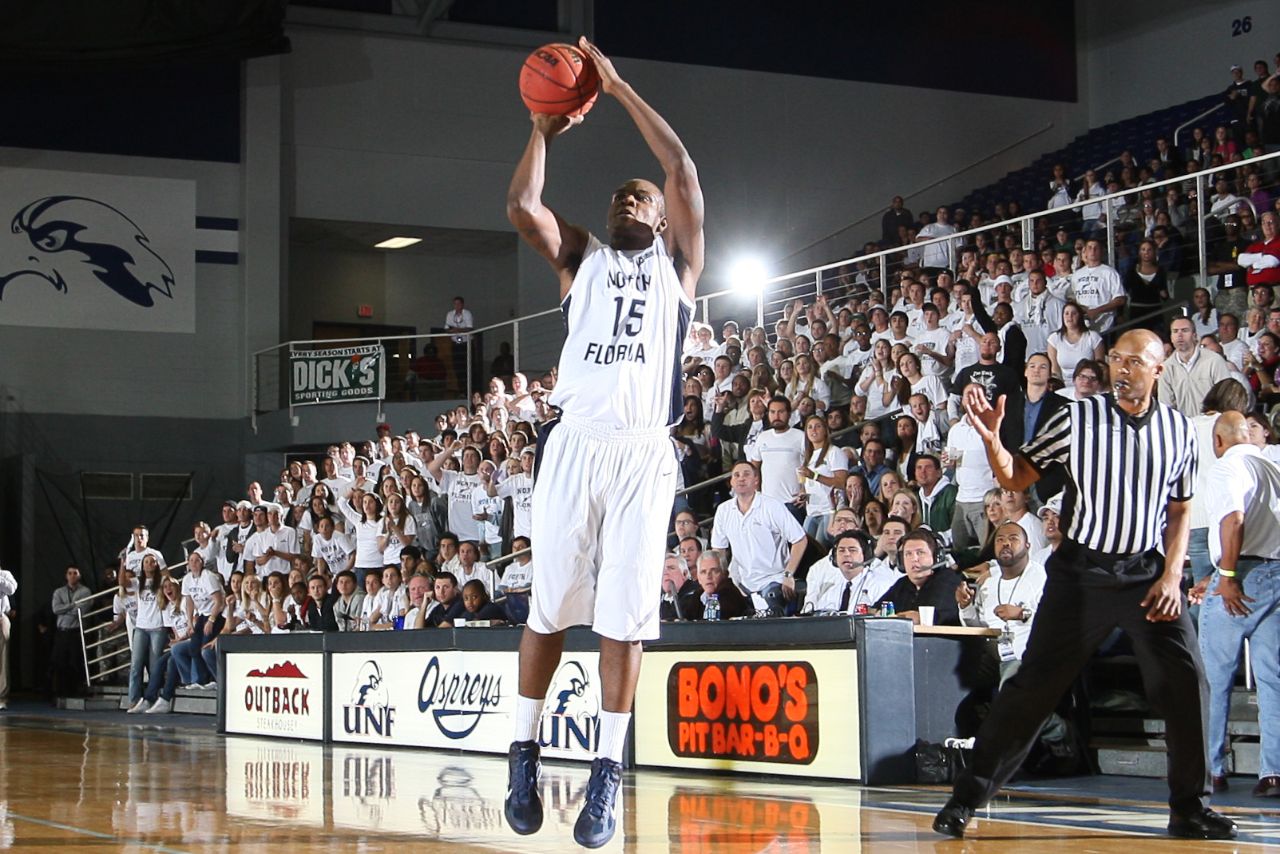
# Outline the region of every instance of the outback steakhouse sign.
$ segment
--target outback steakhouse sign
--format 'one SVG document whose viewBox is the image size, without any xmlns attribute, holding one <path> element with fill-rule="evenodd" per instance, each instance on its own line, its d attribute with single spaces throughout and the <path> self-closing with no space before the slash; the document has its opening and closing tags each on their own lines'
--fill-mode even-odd
<svg viewBox="0 0 1280 854">
<path fill-rule="evenodd" d="M 790 764 L 810 764 L 819 748 L 818 707 L 819 689 L 816 671 L 807 662 L 680 662 L 673 664 L 667 679 L 669 748 L 676 757 L 719 758 Z"/>
</svg>

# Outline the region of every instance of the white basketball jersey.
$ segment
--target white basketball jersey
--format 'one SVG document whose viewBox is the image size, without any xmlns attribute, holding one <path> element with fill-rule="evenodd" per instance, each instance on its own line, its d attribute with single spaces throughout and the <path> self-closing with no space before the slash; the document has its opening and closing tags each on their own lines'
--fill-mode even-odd
<svg viewBox="0 0 1280 854">
<path fill-rule="evenodd" d="M 558 379 L 549 402 L 571 417 L 629 429 L 667 427 L 682 419 L 681 351 L 694 306 L 687 297 L 660 236 L 644 250 L 616 250 L 589 236 L 587 249 L 569 291 L 561 306 L 566 326 L 566 338 L 560 357 Z"/>
</svg>

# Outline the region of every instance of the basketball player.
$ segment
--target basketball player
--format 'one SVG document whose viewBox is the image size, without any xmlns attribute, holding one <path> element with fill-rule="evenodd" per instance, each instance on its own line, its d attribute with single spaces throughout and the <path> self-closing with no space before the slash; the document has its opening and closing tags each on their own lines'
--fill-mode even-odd
<svg viewBox="0 0 1280 854">
<path fill-rule="evenodd" d="M 533 114 L 533 130 L 508 193 L 508 216 L 522 236 L 556 271 L 567 332 L 551 402 L 561 416 L 542 431 L 532 505 L 532 541 L 538 552 L 528 622 L 521 642 L 515 737 L 509 753 L 509 785 L 504 814 L 516 833 L 531 834 L 541 828 L 539 722 L 546 692 L 560 659 L 566 628 L 587 623 L 601 636 L 599 669 L 602 691 L 598 752 L 573 836 L 590 849 L 604 845 L 613 835 L 624 742 L 640 666 L 642 640 L 658 638 L 663 549 L 678 472 L 668 428 L 682 417 L 680 357 L 704 260 L 703 200 L 695 165 L 674 131 L 617 73 L 610 61 L 584 38 L 578 43 L 599 70 L 602 91 L 621 102 L 665 172 L 663 188 L 643 179 L 630 179 L 614 192 L 607 214 L 607 244 L 562 218 L 541 202 L 547 152 L 550 142 L 582 119 Z"/>
</svg>

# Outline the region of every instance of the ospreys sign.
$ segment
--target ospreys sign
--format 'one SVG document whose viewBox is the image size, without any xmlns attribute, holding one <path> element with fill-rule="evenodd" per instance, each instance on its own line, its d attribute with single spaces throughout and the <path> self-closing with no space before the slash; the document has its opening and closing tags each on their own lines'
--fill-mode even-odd
<svg viewBox="0 0 1280 854">
<path fill-rule="evenodd" d="M 385 354 L 380 344 L 366 346 L 290 353 L 290 406 L 296 406 L 382 399 L 385 388 Z"/>
</svg>

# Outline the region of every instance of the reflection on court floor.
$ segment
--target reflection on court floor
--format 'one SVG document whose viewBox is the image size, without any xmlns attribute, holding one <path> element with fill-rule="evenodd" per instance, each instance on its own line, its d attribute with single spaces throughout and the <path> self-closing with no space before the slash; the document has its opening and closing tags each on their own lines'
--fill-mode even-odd
<svg viewBox="0 0 1280 854">
<path fill-rule="evenodd" d="M 96 850 L 237 852 L 245 850 L 462 851 L 570 852 L 577 849 L 570 833 L 584 793 L 588 769 L 578 764 L 546 765 L 544 780 L 547 820 L 540 834 L 519 838 L 506 827 L 501 811 L 507 770 L 502 757 L 432 751 L 334 746 L 183 732 L 154 726 L 85 724 L 12 717 L 0 721 L 0 850 Z M 1160 834 L 1167 816 L 1161 804 L 1091 802 L 1084 791 L 1005 799 L 979 816 L 971 838 L 961 843 L 938 838 L 928 827 L 944 793 L 922 788 L 863 788 L 837 783 L 641 771 L 627 776 L 621 831 L 605 851 L 711 854 L 715 852 L 985 851 L 1122 852 L 1261 850 L 1260 844 L 1280 840 L 1280 811 L 1234 812 L 1243 836 L 1236 845 L 1174 843 Z"/>
</svg>

